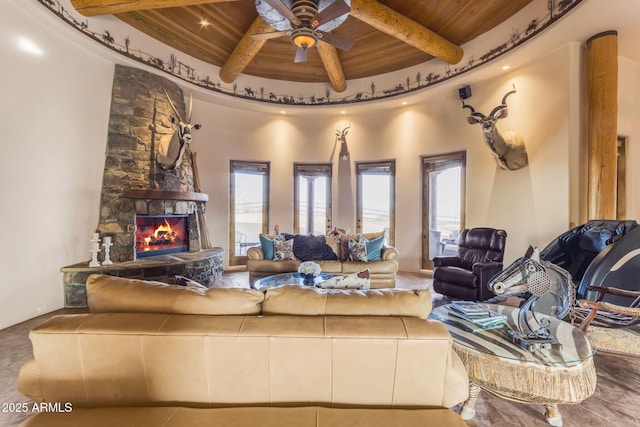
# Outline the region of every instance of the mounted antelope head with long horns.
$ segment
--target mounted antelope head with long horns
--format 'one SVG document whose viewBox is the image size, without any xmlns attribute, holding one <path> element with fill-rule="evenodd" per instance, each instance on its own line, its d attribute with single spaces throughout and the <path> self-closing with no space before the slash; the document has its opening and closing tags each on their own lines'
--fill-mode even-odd
<svg viewBox="0 0 640 427">
<path fill-rule="evenodd" d="M 156 159 L 161 168 L 167 170 L 173 170 L 180 164 L 187 144 L 191 143 L 191 129 L 200 129 L 201 124 L 191 124 L 192 106 L 192 95 L 190 95 L 189 106 L 186 121 L 181 118 L 180 114 L 175 106 L 166 90 L 163 89 L 175 116 L 171 115 L 171 121 L 174 128 L 174 132 L 168 145 L 163 146 L 161 145 L 157 152 Z"/>
<path fill-rule="evenodd" d="M 341 142 L 341 147 L 339 157 L 342 160 L 347 160 L 351 157 L 348 148 L 346 138 L 347 133 L 350 128 L 350 125 L 342 130 L 336 130 L 337 140 Z"/>
<path fill-rule="evenodd" d="M 501 133 L 496 127 L 497 121 L 508 116 L 508 110 L 506 102 L 507 97 L 516 92 L 514 85 L 514 89 L 506 93 L 502 99 L 501 104 L 494 108 L 491 112 L 488 117 L 481 113 L 476 111 L 472 106 L 468 105 L 462 99 L 462 107 L 470 110 L 471 112 L 467 119 L 469 124 L 481 124 L 483 135 L 486 144 L 492 152 L 500 168 L 508 170 L 518 170 L 528 164 L 528 157 L 523 139 L 516 131 L 509 129 Z"/>
</svg>

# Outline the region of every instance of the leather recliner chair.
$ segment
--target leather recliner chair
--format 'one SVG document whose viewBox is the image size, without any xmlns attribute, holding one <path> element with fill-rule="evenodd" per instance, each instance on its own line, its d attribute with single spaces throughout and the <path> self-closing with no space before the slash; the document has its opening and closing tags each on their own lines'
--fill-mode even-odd
<svg viewBox="0 0 640 427">
<path fill-rule="evenodd" d="M 464 300 L 483 301 L 495 296 L 487 286 L 488 280 L 503 269 L 503 260 L 507 234 L 505 230 L 480 227 L 478 228 L 465 229 L 460 233 L 457 256 L 434 257 L 433 285 L 436 292 L 451 297 Z"/>
</svg>

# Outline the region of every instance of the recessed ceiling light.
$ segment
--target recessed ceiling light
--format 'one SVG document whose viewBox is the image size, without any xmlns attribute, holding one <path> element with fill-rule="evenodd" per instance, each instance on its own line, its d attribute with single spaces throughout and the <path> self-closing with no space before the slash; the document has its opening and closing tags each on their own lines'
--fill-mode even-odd
<svg viewBox="0 0 640 427">
<path fill-rule="evenodd" d="M 285 113 L 286 115 L 286 111 L 282 110 L 279 112 L 284 115 Z"/>
<path fill-rule="evenodd" d="M 404 101 L 400 104 L 405 105 L 409 104 L 408 103 L 407 101 Z"/>
<path fill-rule="evenodd" d="M 341 110 L 340 113 L 340 114 L 344 114 L 342 115 L 346 114 L 346 111 L 345 110 Z"/>
<path fill-rule="evenodd" d="M 508 65 L 506 65 L 502 67 L 502 70 L 506 70 L 510 69 L 510 66 Z"/>
<path fill-rule="evenodd" d="M 199 23 L 202 27 L 206 27 L 210 25 L 209 21 L 208 20 L 203 18 L 204 19 L 201 19 Z"/>
</svg>

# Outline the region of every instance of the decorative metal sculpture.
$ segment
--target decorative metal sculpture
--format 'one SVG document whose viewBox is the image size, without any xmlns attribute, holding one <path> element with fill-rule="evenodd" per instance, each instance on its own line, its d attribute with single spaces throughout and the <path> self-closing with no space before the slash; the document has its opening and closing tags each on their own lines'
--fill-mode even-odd
<svg viewBox="0 0 640 427">
<path fill-rule="evenodd" d="M 346 138 L 347 132 L 348 134 L 348 129 L 350 129 L 350 125 L 342 130 L 337 130 L 336 132 L 337 140 L 340 141 L 341 145 L 339 156 L 341 160 L 347 160 L 350 158 L 350 154 L 348 148 Z"/>
<path fill-rule="evenodd" d="M 522 137 L 516 132 L 510 129 L 501 133 L 496 127 L 497 121 L 508 116 L 508 111 L 506 100 L 508 96 L 516 92 L 515 88 L 505 94 L 500 105 L 494 108 L 491 112 L 488 117 L 481 113 L 476 111 L 472 106 L 465 104 L 463 99 L 462 104 L 463 108 L 468 108 L 471 112 L 467 119 L 469 124 L 480 124 L 482 127 L 483 135 L 485 142 L 495 157 L 497 163 L 500 168 L 510 170 L 518 170 L 528 164 L 528 157 L 525 145 Z"/>
<path fill-rule="evenodd" d="M 175 115 L 170 117 L 174 128 L 174 133 L 169 143 L 166 147 L 160 147 L 156 156 L 156 160 L 161 167 L 166 170 L 173 170 L 180 164 L 187 144 L 191 143 L 191 129 L 200 129 L 201 124 L 191 124 L 192 106 L 192 95 L 190 95 L 189 107 L 186 121 L 181 118 L 180 114 L 175 106 L 166 90 L 163 90 Z"/>
<path fill-rule="evenodd" d="M 556 265 L 546 261 L 540 261 L 539 250 L 530 246 L 525 255 L 517 260 L 489 281 L 488 286 L 497 296 L 506 296 L 527 293 L 531 295 L 519 308 L 517 321 L 518 331 L 508 331 L 513 341 L 530 350 L 541 348 L 552 348 L 560 346 L 552 335 L 549 329 L 550 322 L 548 318 L 540 317 L 540 314 L 551 316 L 561 319 L 568 315 L 575 305 L 575 289 L 569 273 Z"/>
</svg>

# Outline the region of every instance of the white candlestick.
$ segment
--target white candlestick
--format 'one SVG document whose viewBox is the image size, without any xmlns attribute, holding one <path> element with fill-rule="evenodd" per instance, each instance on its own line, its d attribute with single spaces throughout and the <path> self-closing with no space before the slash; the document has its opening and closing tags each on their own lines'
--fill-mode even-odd
<svg viewBox="0 0 640 427">
<path fill-rule="evenodd" d="M 113 244 L 111 242 L 111 237 L 106 235 L 103 239 L 104 242 L 103 245 L 105 249 L 105 255 L 104 260 L 101 265 L 110 265 L 114 263 L 110 260 L 110 248 Z"/>
</svg>

